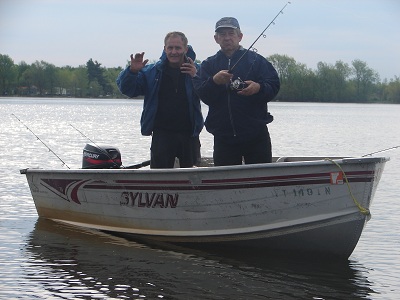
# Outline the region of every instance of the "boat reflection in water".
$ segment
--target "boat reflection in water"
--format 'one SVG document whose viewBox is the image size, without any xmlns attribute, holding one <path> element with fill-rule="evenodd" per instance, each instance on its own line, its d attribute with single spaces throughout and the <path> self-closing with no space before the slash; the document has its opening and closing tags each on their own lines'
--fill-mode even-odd
<svg viewBox="0 0 400 300">
<path fill-rule="evenodd" d="M 265 252 L 261 253 L 247 252 L 240 254 L 236 251 L 231 252 L 226 249 L 222 252 L 205 249 L 192 249 L 165 244 L 148 244 L 130 240 L 100 231 L 76 227 L 39 218 L 25 248 L 30 262 L 24 266 L 27 278 L 42 296 L 46 293 L 49 297 L 99 299 L 103 298 L 189 299 L 317 299 L 364 299 L 373 292 L 367 279 L 362 275 L 364 266 L 345 260 L 334 261 L 328 260 L 315 261 L 305 260 L 298 257 L 282 256 Z"/>
</svg>

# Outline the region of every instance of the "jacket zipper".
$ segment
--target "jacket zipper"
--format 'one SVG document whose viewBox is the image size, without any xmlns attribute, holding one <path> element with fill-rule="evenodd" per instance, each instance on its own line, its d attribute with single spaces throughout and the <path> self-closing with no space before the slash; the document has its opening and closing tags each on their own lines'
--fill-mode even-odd
<svg viewBox="0 0 400 300">
<path fill-rule="evenodd" d="M 233 136 L 236 137 L 236 131 L 235 129 L 233 117 L 231 107 L 231 95 L 229 89 L 230 89 L 229 84 L 227 84 L 226 89 L 227 89 L 228 101 L 228 108 L 230 120 L 233 132 Z M 228 70 L 230 69 L 231 61 L 230 57 L 229 59 L 228 57 Z"/>
</svg>

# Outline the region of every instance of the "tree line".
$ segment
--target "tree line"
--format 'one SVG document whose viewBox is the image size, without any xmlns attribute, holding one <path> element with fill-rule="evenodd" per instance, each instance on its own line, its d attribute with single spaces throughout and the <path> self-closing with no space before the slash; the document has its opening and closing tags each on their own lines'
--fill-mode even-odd
<svg viewBox="0 0 400 300">
<path fill-rule="evenodd" d="M 85 98 L 109 97 L 114 98 L 120 96 L 114 80 L 123 68 L 106 68 L 101 66 L 101 63 L 89 59 L 86 64 L 75 67 L 67 66 L 59 67 L 44 61 L 36 61 L 30 65 L 24 62 L 16 65 L 9 56 L 0 54 L 0 95 L 5 96 L 24 96 L 31 97 L 35 96 L 46 97 L 52 97 L 56 96 Z"/>
<path fill-rule="evenodd" d="M 274 54 L 267 58 L 275 67 L 279 75 L 281 83 L 281 90 L 278 96 L 279 100 L 288 101 L 331 102 L 356 102 L 363 103 L 367 102 L 386 103 L 400 103 L 400 78 L 397 76 L 389 81 L 386 79 L 381 81 L 378 73 L 369 67 L 366 62 L 356 59 L 352 61 L 351 65 L 339 60 L 334 64 L 329 64 L 322 62 L 318 62 L 316 70 L 311 70 L 304 64 L 296 62 L 294 58 L 283 55 Z"/>
<path fill-rule="evenodd" d="M 400 103 L 400 79 L 397 75 L 393 79 L 381 81 L 379 74 L 368 66 L 366 62 L 357 59 L 353 60 L 350 65 L 339 60 L 334 64 L 319 62 L 315 70 L 310 69 L 304 64 L 298 62 L 293 58 L 286 55 L 274 54 L 267 58 L 277 70 L 281 83 L 281 89 L 276 99 L 281 101 L 302 102 L 343 102 L 364 103 L 368 102 L 381 103 Z M 122 71 L 122 67 L 107 68 L 91 58 L 83 65 L 76 67 L 67 66 L 59 67 L 44 61 L 36 61 L 30 65 L 24 62 L 17 64 L 7 55 L 0 54 L 0 96 L 47 97 L 54 97 L 99 98 L 103 97 L 114 98 L 125 98 L 118 90 L 115 81 L 118 75 Z"/>
</svg>

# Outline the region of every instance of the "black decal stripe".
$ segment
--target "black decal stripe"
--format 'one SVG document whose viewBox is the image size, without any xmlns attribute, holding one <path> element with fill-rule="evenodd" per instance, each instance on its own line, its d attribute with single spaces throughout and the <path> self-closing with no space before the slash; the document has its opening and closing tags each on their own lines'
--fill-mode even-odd
<svg viewBox="0 0 400 300">
<path fill-rule="evenodd" d="M 140 183 L 141 184 L 191 184 L 191 181 L 189 180 L 116 180 L 115 183 L 128 184 L 136 184 Z"/>
<path fill-rule="evenodd" d="M 326 177 L 330 178 L 330 175 L 336 172 L 329 172 L 327 173 L 304 174 L 296 175 L 273 176 L 265 177 L 258 177 L 244 178 L 222 179 L 202 180 L 202 183 L 213 183 L 234 182 L 257 181 L 264 180 L 284 180 L 298 178 L 311 178 Z M 366 176 L 370 175 L 372 176 L 374 175 L 374 171 L 359 171 L 355 172 L 346 172 L 346 175 L 348 178 L 354 176 L 361 176 L 359 175 Z"/>
<path fill-rule="evenodd" d="M 247 189 L 264 187 L 283 186 L 296 186 L 309 185 L 322 184 L 331 185 L 330 179 L 320 179 L 298 180 L 274 181 L 269 181 L 255 182 L 245 183 L 245 182 L 233 184 L 210 184 L 190 185 L 182 186 L 178 185 L 162 186 L 135 185 L 123 184 L 125 185 L 95 184 L 89 184 L 84 186 L 83 189 L 114 190 L 210 190 L 233 189 Z M 362 178 L 348 178 L 349 182 L 371 182 L 374 178 L 364 177 Z"/>
</svg>

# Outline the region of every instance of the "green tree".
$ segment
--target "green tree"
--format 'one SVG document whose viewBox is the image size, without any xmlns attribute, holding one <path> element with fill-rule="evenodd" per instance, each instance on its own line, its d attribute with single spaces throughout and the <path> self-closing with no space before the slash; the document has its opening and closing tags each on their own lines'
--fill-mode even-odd
<svg viewBox="0 0 400 300">
<path fill-rule="evenodd" d="M 101 71 L 101 64 L 96 61 L 94 63 L 91 57 L 87 62 L 86 64 L 88 81 L 89 85 L 93 82 L 91 81 L 97 80 L 98 77 L 101 76 L 102 72 Z"/>
<path fill-rule="evenodd" d="M 33 65 L 26 65 L 21 68 L 20 66 L 19 69 L 19 73 L 21 73 L 19 79 L 19 95 L 29 96 L 36 95 L 36 87 L 34 87 L 34 80 L 33 82 L 34 74 L 32 66 Z"/>
<path fill-rule="evenodd" d="M 350 67 L 345 63 L 338 61 L 333 65 L 322 62 L 319 62 L 317 65 L 316 75 L 317 85 L 317 97 L 320 101 L 329 102 L 346 102 L 350 96 L 348 92 L 347 81 L 352 72 Z"/>
<path fill-rule="evenodd" d="M 336 90 L 337 97 L 340 102 L 345 102 L 350 99 L 349 91 L 347 82 L 352 73 L 351 67 L 346 63 L 340 60 L 335 63 L 335 80 L 334 82 Z"/>
<path fill-rule="evenodd" d="M 40 61 L 34 61 L 36 62 L 31 65 L 30 72 L 30 78 L 32 81 L 33 85 L 37 88 L 40 95 L 44 95 L 46 87 L 47 87 L 47 81 L 45 69 L 46 69 L 46 65 L 44 61 L 38 62 Z"/>
<path fill-rule="evenodd" d="M 61 91 L 55 91 L 55 87 L 60 84 L 59 83 L 59 75 L 58 71 L 59 69 L 55 67 L 55 65 L 42 61 L 41 64 L 42 62 L 44 68 L 45 86 L 46 92 L 52 95 L 59 93 Z M 58 88 L 60 88 L 59 85 Z"/>
<path fill-rule="evenodd" d="M 102 89 L 101 93 L 99 89 L 99 95 L 109 95 L 113 93 L 113 88 L 106 75 L 107 69 L 101 67 L 101 63 L 95 62 L 91 59 L 86 63 L 88 75 L 89 85 L 93 87 L 92 83 L 96 81 Z"/>
<path fill-rule="evenodd" d="M 304 102 L 313 101 L 316 99 L 316 77 L 313 71 L 307 68 L 306 64 L 296 63 L 295 65 L 291 65 L 289 69 L 290 75 L 288 78 L 288 101 L 302 101 Z"/>
<path fill-rule="evenodd" d="M 30 64 L 29 66 L 26 62 L 22 61 L 18 66 L 17 64 L 17 72 L 16 91 L 17 89 L 19 95 L 25 95 L 24 89 L 26 86 L 28 92 L 31 82 L 27 82 L 26 80 L 28 76 L 24 75 L 25 72 L 30 69 Z"/>
<path fill-rule="evenodd" d="M 281 84 L 281 89 L 276 98 L 285 101 L 309 101 L 314 99 L 314 88 L 312 83 L 314 76 L 311 70 L 308 69 L 305 64 L 297 63 L 295 59 L 286 55 L 273 54 L 267 58 L 273 65 L 277 71 Z"/>
<path fill-rule="evenodd" d="M 0 54 L 0 95 L 3 95 L 10 94 L 11 90 L 11 86 L 14 82 L 16 79 L 17 72 L 13 61 L 8 55 L 4 55 Z"/>
<path fill-rule="evenodd" d="M 373 84 L 379 81 L 379 75 L 375 71 L 368 67 L 366 62 L 357 59 L 352 61 L 353 71 L 354 77 L 353 81 L 355 85 L 356 89 L 356 102 L 363 102 L 368 101 L 368 93 L 371 89 Z"/>
<path fill-rule="evenodd" d="M 73 81 L 74 91 L 73 95 L 76 97 L 85 97 L 88 93 L 89 84 L 87 75 L 87 71 L 86 66 L 82 65 L 74 69 L 73 74 Z"/>
<path fill-rule="evenodd" d="M 271 63 L 274 67 L 278 73 L 281 84 L 285 84 L 287 80 L 288 80 L 291 73 L 295 68 L 296 63 L 295 59 L 286 55 L 283 55 L 276 54 L 272 55 L 267 58 Z"/>
<path fill-rule="evenodd" d="M 387 93 L 387 98 L 388 102 L 393 103 L 400 104 L 400 79 L 398 76 L 394 76 L 396 77 L 390 81 L 387 86 L 385 90 L 386 95 Z"/>
<path fill-rule="evenodd" d="M 121 66 L 117 68 L 110 68 L 106 69 L 105 74 L 106 79 L 109 84 L 109 89 L 111 90 L 107 92 L 108 95 L 113 96 L 120 95 L 120 93 L 117 86 L 115 82 L 117 77 L 122 70 Z"/>
<path fill-rule="evenodd" d="M 66 90 L 66 94 L 69 95 L 73 94 L 74 89 L 73 78 L 74 68 L 73 68 L 69 66 L 64 66 L 66 67 L 59 68 L 57 69 L 59 86 L 61 94 L 64 89 Z"/>
</svg>

